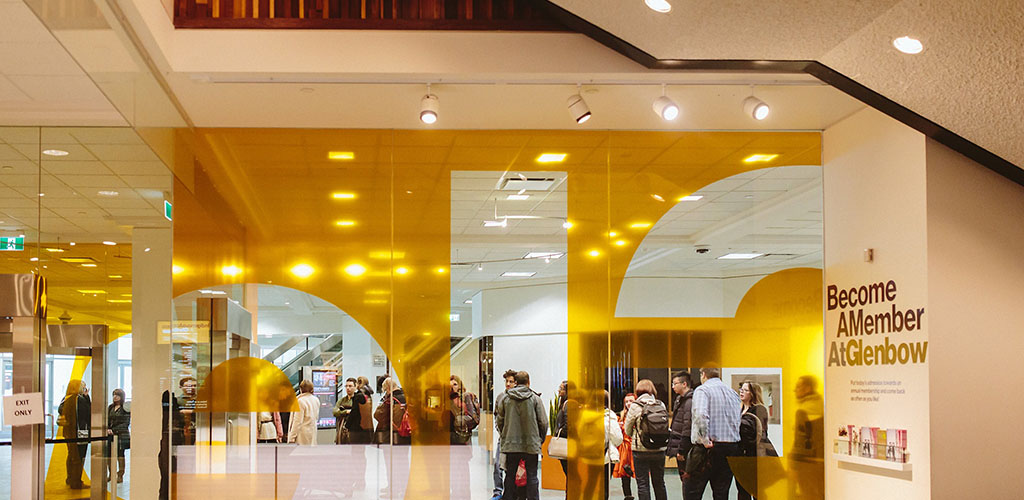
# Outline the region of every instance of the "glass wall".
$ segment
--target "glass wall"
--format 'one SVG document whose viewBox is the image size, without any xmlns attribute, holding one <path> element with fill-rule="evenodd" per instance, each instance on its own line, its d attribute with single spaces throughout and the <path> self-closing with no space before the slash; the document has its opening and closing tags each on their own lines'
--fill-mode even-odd
<svg viewBox="0 0 1024 500">
<path fill-rule="evenodd" d="M 568 437 L 568 457 L 563 464 L 544 451 L 537 465 L 542 498 L 599 498 L 637 490 L 637 482 L 604 481 L 607 441 L 615 442 L 624 398 L 649 379 L 670 415 L 681 405 L 673 375 L 684 371 L 696 387 L 702 367 L 714 367 L 736 401 L 760 394 L 763 434 L 779 455 L 729 458 L 739 484 L 755 495 L 821 498 L 822 469 L 821 344 L 821 221 L 820 137 L 817 133 L 306 130 L 211 130 L 196 131 L 198 143 L 215 144 L 224 155 L 201 158 L 188 179 L 180 175 L 174 190 L 174 321 L 163 366 L 147 370 L 169 370 L 163 434 L 172 447 L 162 473 L 179 499 L 227 493 L 256 497 L 272 490 L 279 498 L 325 495 L 358 498 L 491 498 L 502 475 L 496 449 L 505 371 L 526 371 L 548 422 L 543 442 Z M 669 493 L 678 497 L 682 488 L 674 454 L 660 460 Z"/>
<path fill-rule="evenodd" d="M 47 497 L 71 497 L 91 488 L 97 492 L 108 488 L 107 462 L 113 453 L 115 479 L 124 479 L 117 487 L 119 496 L 128 499 L 131 455 L 129 434 L 132 393 L 132 298 L 149 293 L 146 286 L 133 287 L 133 253 L 151 251 L 133 246 L 133 237 L 139 228 L 170 230 L 170 221 L 163 216 L 164 203 L 171 195 L 171 173 L 131 128 L 99 127 L 0 127 L 0 236 L 4 253 L 0 254 L 0 273 L 36 273 L 47 279 L 47 353 L 42 384 L 44 398 L 45 470 L 41 471 Z M 10 495 L 10 446 L 0 447 L 0 493 Z M 12 385 L 13 366 L 9 351 L 0 355 L 5 395 L 24 391 Z M 10 445 L 10 425 L 0 430 L 0 439 Z M 110 434 L 121 439 L 116 453 L 110 452 Z"/>
</svg>

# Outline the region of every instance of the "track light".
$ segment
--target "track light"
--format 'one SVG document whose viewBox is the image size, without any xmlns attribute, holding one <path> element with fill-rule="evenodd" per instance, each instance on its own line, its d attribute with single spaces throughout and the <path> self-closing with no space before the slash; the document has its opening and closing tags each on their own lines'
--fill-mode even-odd
<svg viewBox="0 0 1024 500">
<path fill-rule="evenodd" d="M 429 125 L 433 124 L 438 120 L 439 100 L 437 96 L 430 93 L 430 85 L 428 82 L 427 87 L 427 93 L 421 100 L 421 105 L 420 120 L 424 123 Z"/>
<path fill-rule="evenodd" d="M 679 115 L 679 108 L 677 104 L 665 95 L 665 87 L 663 84 L 662 89 L 662 95 L 653 101 L 653 110 L 658 116 L 667 121 L 674 121 Z"/>
<path fill-rule="evenodd" d="M 770 108 L 768 104 L 761 100 L 753 96 L 748 96 L 743 102 L 744 113 L 759 121 L 766 119 L 770 113 Z"/>
<path fill-rule="evenodd" d="M 572 118 L 579 124 L 581 124 L 589 120 L 592 116 L 588 106 L 579 92 L 579 84 L 577 93 L 569 97 L 567 101 L 568 110 Z"/>
</svg>

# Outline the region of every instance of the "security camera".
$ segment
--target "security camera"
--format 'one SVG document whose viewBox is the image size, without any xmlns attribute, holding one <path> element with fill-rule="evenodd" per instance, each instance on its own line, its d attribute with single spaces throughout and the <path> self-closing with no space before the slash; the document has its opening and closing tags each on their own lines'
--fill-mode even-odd
<svg viewBox="0 0 1024 500">
<path fill-rule="evenodd" d="M 711 248 L 707 245 L 696 245 L 695 248 L 696 253 L 701 254 L 705 254 L 709 252 Z"/>
</svg>

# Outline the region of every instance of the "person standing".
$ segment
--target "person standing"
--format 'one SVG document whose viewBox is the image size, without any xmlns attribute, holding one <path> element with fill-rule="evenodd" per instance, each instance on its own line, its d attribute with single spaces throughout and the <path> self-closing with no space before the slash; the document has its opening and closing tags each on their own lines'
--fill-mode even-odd
<svg viewBox="0 0 1024 500">
<path fill-rule="evenodd" d="M 751 381 L 745 381 L 740 385 L 739 394 L 741 405 L 741 418 L 749 414 L 758 419 L 761 425 L 753 427 L 760 427 L 761 431 L 760 435 L 746 437 L 741 426 L 741 433 L 740 456 L 757 458 L 758 454 L 757 450 L 759 443 L 768 439 L 768 411 L 763 403 L 761 386 Z M 747 500 L 752 498 L 752 494 L 737 480 L 737 500 Z M 756 494 L 757 476 L 755 463 L 755 472 L 751 479 L 751 488 Z"/>
<path fill-rule="evenodd" d="M 495 447 L 495 452 L 493 470 L 493 481 L 494 487 L 492 493 L 492 500 L 497 500 L 501 498 L 504 486 L 504 467 L 500 443 L 500 437 L 501 429 L 495 420 L 495 426 L 498 433 L 498 440 Z M 499 392 L 495 399 L 493 408 L 495 412 L 500 407 L 508 389 L 515 387 L 515 379 L 516 371 L 509 369 L 503 375 L 505 386 L 503 391 Z"/>
<path fill-rule="evenodd" d="M 656 413 L 667 414 L 664 403 L 657 399 L 657 392 L 652 380 L 642 379 L 636 384 L 635 391 L 637 398 L 628 411 L 625 423 L 626 434 L 630 435 L 632 444 L 634 471 L 637 482 L 637 495 L 640 500 L 649 500 L 653 488 L 655 499 L 660 500 L 667 500 L 667 494 L 664 478 L 664 455 L 667 445 L 649 447 L 645 445 L 641 430 L 644 425 L 642 420 Z"/>
<path fill-rule="evenodd" d="M 122 484 L 126 466 L 125 451 L 130 448 L 130 413 L 125 406 L 125 392 L 121 389 L 115 389 L 112 394 L 112 402 L 108 407 L 108 435 L 116 435 L 118 440 L 116 453 L 118 467 L 117 474 L 117 482 Z M 113 475 L 113 470 L 108 473 Z"/>
<path fill-rule="evenodd" d="M 739 431 L 741 415 L 741 404 L 738 394 L 720 380 L 720 370 L 715 366 L 706 366 L 700 370 L 701 385 L 695 389 L 692 399 L 692 416 L 691 443 L 703 446 L 708 450 L 710 467 L 706 474 L 687 478 L 684 492 L 684 500 L 700 500 L 710 481 L 714 500 L 727 500 L 733 477 L 727 458 L 739 455 Z"/>
<path fill-rule="evenodd" d="M 91 404 L 85 384 L 80 380 L 71 380 L 68 385 L 65 396 L 57 409 L 60 416 L 63 439 L 72 440 L 89 437 Z M 66 477 L 65 483 L 72 489 L 84 489 L 89 487 L 82 482 L 83 476 L 84 460 L 88 447 L 88 442 L 67 442 Z"/>
<path fill-rule="evenodd" d="M 353 397 L 356 391 L 356 379 L 350 377 L 345 381 L 344 388 L 344 395 L 339 398 L 332 412 L 336 420 L 336 431 L 335 444 L 348 444 L 348 433 L 346 425 L 347 417 L 353 409 Z"/>
<path fill-rule="evenodd" d="M 497 409 L 497 424 L 501 432 L 500 446 L 505 456 L 506 470 L 502 500 L 539 500 L 539 484 L 537 472 L 538 460 L 544 438 L 548 431 L 548 419 L 541 398 L 529 388 L 530 377 L 526 371 L 518 371 L 514 378 L 516 386 L 506 391 L 506 396 Z M 516 477 L 519 470 L 521 462 L 526 476 L 526 486 L 522 488 L 516 486 Z"/>
<path fill-rule="evenodd" d="M 604 453 L 602 462 L 595 463 L 586 457 L 582 459 L 586 465 L 599 465 L 603 467 L 603 472 L 600 476 L 596 474 L 588 474 L 584 485 L 582 499 L 596 499 L 598 489 L 603 482 L 603 496 L 605 500 L 609 498 L 608 482 L 613 464 L 619 461 L 618 447 L 623 443 L 622 431 L 618 424 L 616 415 L 609 407 L 610 395 L 607 391 L 603 391 L 604 398 L 603 405 L 603 411 L 598 418 L 594 418 L 597 412 L 591 411 L 585 412 L 584 433 L 588 435 L 592 433 L 601 432 L 604 436 Z"/>
<path fill-rule="evenodd" d="M 678 474 L 685 490 L 685 463 L 686 457 L 692 445 L 691 440 L 692 414 L 692 399 L 693 393 L 691 375 L 685 371 L 681 371 L 674 374 L 672 380 L 672 389 L 676 396 L 673 403 L 669 442 L 666 451 L 666 456 L 676 458 Z"/>
<path fill-rule="evenodd" d="M 317 421 L 321 404 L 319 398 L 313 394 L 314 386 L 310 380 L 302 380 L 299 385 L 300 393 L 298 398 L 299 412 L 293 412 L 289 420 L 288 442 L 303 445 L 316 446 Z"/>
<path fill-rule="evenodd" d="M 795 390 L 797 401 L 797 408 L 794 420 L 795 428 L 793 446 L 791 450 L 792 466 L 797 479 L 796 484 L 798 491 L 791 491 L 790 498 L 807 499 L 823 498 L 824 491 L 823 478 L 824 463 L 823 459 L 824 453 L 823 447 L 824 437 L 823 398 L 817 391 L 818 379 L 812 375 L 799 376 Z"/>
<path fill-rule="evenodd" d="M 475 394 L 466 390 L 460 377 L 456 375 L 450 375 L 450 394 L 449 392 L 451 418 L 450 423 L 450 443 L 460 445 L 469 444 L 473 431 L 479 423 L 480 415 L 479 400 Z"/>
<path fill-rule="evenodd" d="M 281 425 L 278 413 L 274 412 L 259 412 L 258 416 L 259 422 L 257 441 L 259 443 L 279 443 L 282 432 L 280 427 Z"/>
<path fill-rule="evenodd" d="M 347 430 L 349 444 L 371 444 L 373 435 L 372 416 L 372 404 L 370 400 L 370 396 L 367 392 L 364 385 L 359 382 L 360 379 L 365 379 L 365 377 L 360 377 L 355 379 L 355 390 L 353 391 L 351 408 L 345 419 L 345 426 Z M 354 380 L 350 378 L 346 382 L 346 392 L 348 389 L 349 381 Z"/>
<path fill-rule="evenodd" d="M 629 393 L 624 396 L 623 403 L 623 409 L 618 418 L 618 424 L 623 437 L 623 441 L 619 448 L 619 463 L 616 467 L 613 475 L 620 478 L 624 495 L 624 500 L 633 500 L 631 489 L 631 479 L 633 476 L 632 445 L 630 436 L 625 433 L 625 420 L 630 407 L 636 399 L 635 393 Z"/>
</svg>

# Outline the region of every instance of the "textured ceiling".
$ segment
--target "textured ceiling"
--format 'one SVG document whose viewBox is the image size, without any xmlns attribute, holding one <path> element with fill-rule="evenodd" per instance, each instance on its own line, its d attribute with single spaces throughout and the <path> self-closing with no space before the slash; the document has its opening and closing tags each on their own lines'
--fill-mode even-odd
<svg viewBox="0 0 1024 500">
<path fill-rule="evenodd" d="M 823 3 L 797 0 L 721 1 L 717 2 L 672 0 L 673 10 L 663 15 L 646 8 L 641 0 L 551 0 L 558 5 L 659 59 L 723 59 L 816 60 L 1019 166 L 1024 165 L 1024 121 L 1019 118 L 1024 92 L 1018 76 L 1024 73 L 1024 3 L 1017 0 L 982 0 L 967 2 L 952 0 L 835 0 Z M 907 34 L 923 41 L 926 50 L 915 57 L 894 51 L 890 40 Z"/>
</svg>

